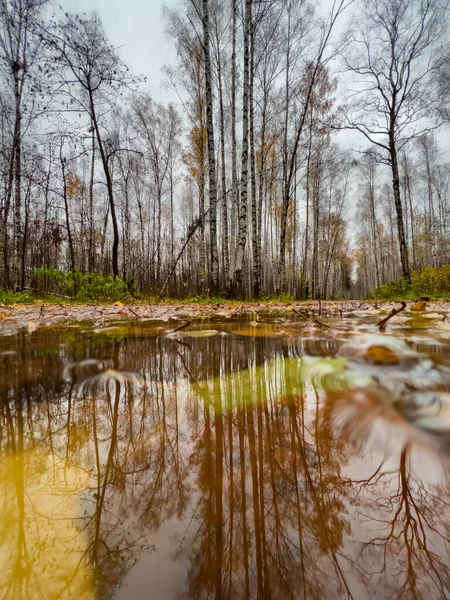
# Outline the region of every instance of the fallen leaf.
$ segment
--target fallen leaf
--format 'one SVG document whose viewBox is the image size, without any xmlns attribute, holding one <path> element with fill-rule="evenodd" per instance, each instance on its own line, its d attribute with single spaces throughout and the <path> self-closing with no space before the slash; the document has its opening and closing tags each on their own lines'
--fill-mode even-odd
<svg viewBox="0 0 450 600">
<path fill-rule="evenodd" d="M 410 306 L 410 310 L 413 311 L 422 311 L 426 309 L 426 301 L 422 300 L 420 300 L 415 304 Z"/>
<path fill-rule="evenodd" d="M 396 364 L 399 362 L 399 358 L 394 351 L 389 348 L 385 346 L 377 345 L 371 345 L 367 350 L 365 354 L 365 358 L 369 360 L 376 364 Z"/>
<path fill-rule="evenodd" d="M 114 301 L 114 305 L 120 307 L 125 305 L 121 302 L 120 301 L 116 301 L 115 303 Z"/>
</svg>

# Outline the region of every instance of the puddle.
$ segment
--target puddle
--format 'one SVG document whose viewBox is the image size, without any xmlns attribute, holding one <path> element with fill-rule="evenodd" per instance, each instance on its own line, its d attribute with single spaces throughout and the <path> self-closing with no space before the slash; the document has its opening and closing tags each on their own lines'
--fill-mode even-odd
<svg viewBox="0 0 450 600">
<path fill-rule="evenodd" d="M 374 326 L 383 315 L 367 312 L 362 317 L 354 314 L 321 317 L 319 324 L 303 320 L 296 315 L 265 315 L 193 320 L 185 328 L 183 319 L 106 322 L 25 327 L 0 339 L 0 597 L 30 599 L 233 599 L 450 598 L 449 552 L 450 524 L 450 337 L 440 320 L 416 316 L 392 319 L 383 335 Z"/>
</svg>

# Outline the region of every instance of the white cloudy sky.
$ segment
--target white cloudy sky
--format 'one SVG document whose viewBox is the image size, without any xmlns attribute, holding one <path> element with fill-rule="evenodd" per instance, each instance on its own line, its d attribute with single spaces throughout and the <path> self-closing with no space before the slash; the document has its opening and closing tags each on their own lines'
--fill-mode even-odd
<svg viewBox="0 0 450 600">
<path fill-rule="evenodd" d="M 168 98 L 168 94 L 161 87 L 161 67 L 165 64 L 176 64 L 176 53 L 173 46 L 164 31 L 163 6 L 175 7 L 180 4 L 179 0 L 123 0 L 61 0 L 57 3 L 64 9 L 76 12 L 86 12 L 97 11 L 102 18 L 108 40 L 115 46 L 121 46 L 120 54 L 132 68 L 135 74 L 141 74 L 147 77 L 147 88 L 155 99 L 163 101 Z"/>
<path fill-rule="evenodd" d="M 120 54 L 131 67 L 134 73 L 147 76 L 146 88 L 155 100 L 165 102 L 178 100 L 174 92 L 164 90 L 161 84 L 161 68 L 166 64 L 176 65 L 177 59 L 176 52 L 172 43 L 165 32 L 165 24 L 163 16 L 163 6 L 174 8 L 181 5 L 181 0 L 53 0 L 56 6 L 61 6 L 65 10 L 76 12 L 98 12 L 103 21 L 107 37 L 114 46 L 121 46 Z M 362 151 L 367 145 L 364 138 L 354 132 L 346 132 L 338 134 L 338 142 L 344 146 Z M 446 161 L 450 159 L 450 138 L 447 128 L 439 131 L 437 136 Z M 350 227 L 354 221 L 356 198 L 353 194 L 346 212 Z M 323 0 L 324 11 L 331 0 Z"/>
<path fill-rule="evenodd" d="M 107 37 L 114 46 L 121 46 L 120 54 L 131 67 L 135 74 L 140 74 L 148 77 L 146 87 L 156 101 L 178 101 L 174 92 L 164 90 L 161 84 L 161 68 L 166 64 L 175 65 L 177 61 L 176 52 L 172 43 L 165 32 L 165 24 L 163 16 L 163 6 L 174 8 L 182 5 L 180 0 L 54 0 L 56 6 L 61 6 L 65 10 L 88 13 L 92 11 L 98 12 L 103 21 Z M 338 137 L 340 143 L 361 151 L 367 145 L 363 137 L 353 132 L 341 132 Z M 447 128 L 439 131 L 437 135 L 446 160 L 450 160 L 450 138 Z M 323 0 L 324 11 L 330 0 Z"/>
</svg>

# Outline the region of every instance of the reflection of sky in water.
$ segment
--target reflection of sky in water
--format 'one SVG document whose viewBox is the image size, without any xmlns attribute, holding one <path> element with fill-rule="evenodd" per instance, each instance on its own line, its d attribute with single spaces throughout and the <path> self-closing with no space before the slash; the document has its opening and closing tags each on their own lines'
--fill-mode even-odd
<svg viewBox="0 0 450 600">
<path fill-rule="evenodd" d="M 45 598 L 204 598 L 208 597 L 339 598 L 447 597 L 449 593 L 446 541 L 449 531 L 447 443 L 448 367 L 417 353 L 418 342 L 405 344 L 394 329 L 392 335 L 361 338 L 349 344 L 351 325 L 343 320 L 342 334 L 303 330 L 301 324 L 285 322 L 253 325 L 231 321 L 202 324 L 208 335 L 163 334 L 160 323 L 128 328 L 125 324 L 101 332 L 47 329 L 2 340 L 0 351 L 0 532 L 3 541 L 0 551 L 0 597 Z M 384 344 L 391 353 L 372 350 Z"/>
</svg>

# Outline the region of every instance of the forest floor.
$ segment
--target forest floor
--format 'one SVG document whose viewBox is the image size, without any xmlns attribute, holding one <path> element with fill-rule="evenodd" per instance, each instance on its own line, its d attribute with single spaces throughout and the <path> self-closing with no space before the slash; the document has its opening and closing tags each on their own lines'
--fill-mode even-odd
<svg viewBox="0 0 450 600">
<path fill-rule="evenodd" d="M 374 316 L 379 314 L 381 319 L 392 311 L 399 308 L 406 313 L 440 317 L 444 320 L 450 321 L 450 302 L 432 301 L 425 303 L 406 302 L 403 309 L 400 302 L 386 301 L 347 301 L 273 302 L 233 302 L 203 303 L 125 304 L 118 302 L 108 305 L 52 304 L 39 301 L 31 305 L 0 306 L 0 336 L 12 334 L 24 327 L 31 331 L 39 327 L 57 323 L 92 322 L 102 326 L 110 321 L 134 320 L 141 321 L 159 320 L 159 321 L 219 318 L 246 318 L 250 321 L 264 320 L 274 317 L 285 317 L 301 320 L 318 327 L 327 327 L 326 320 L 340 318 Z"/>
</svg>

